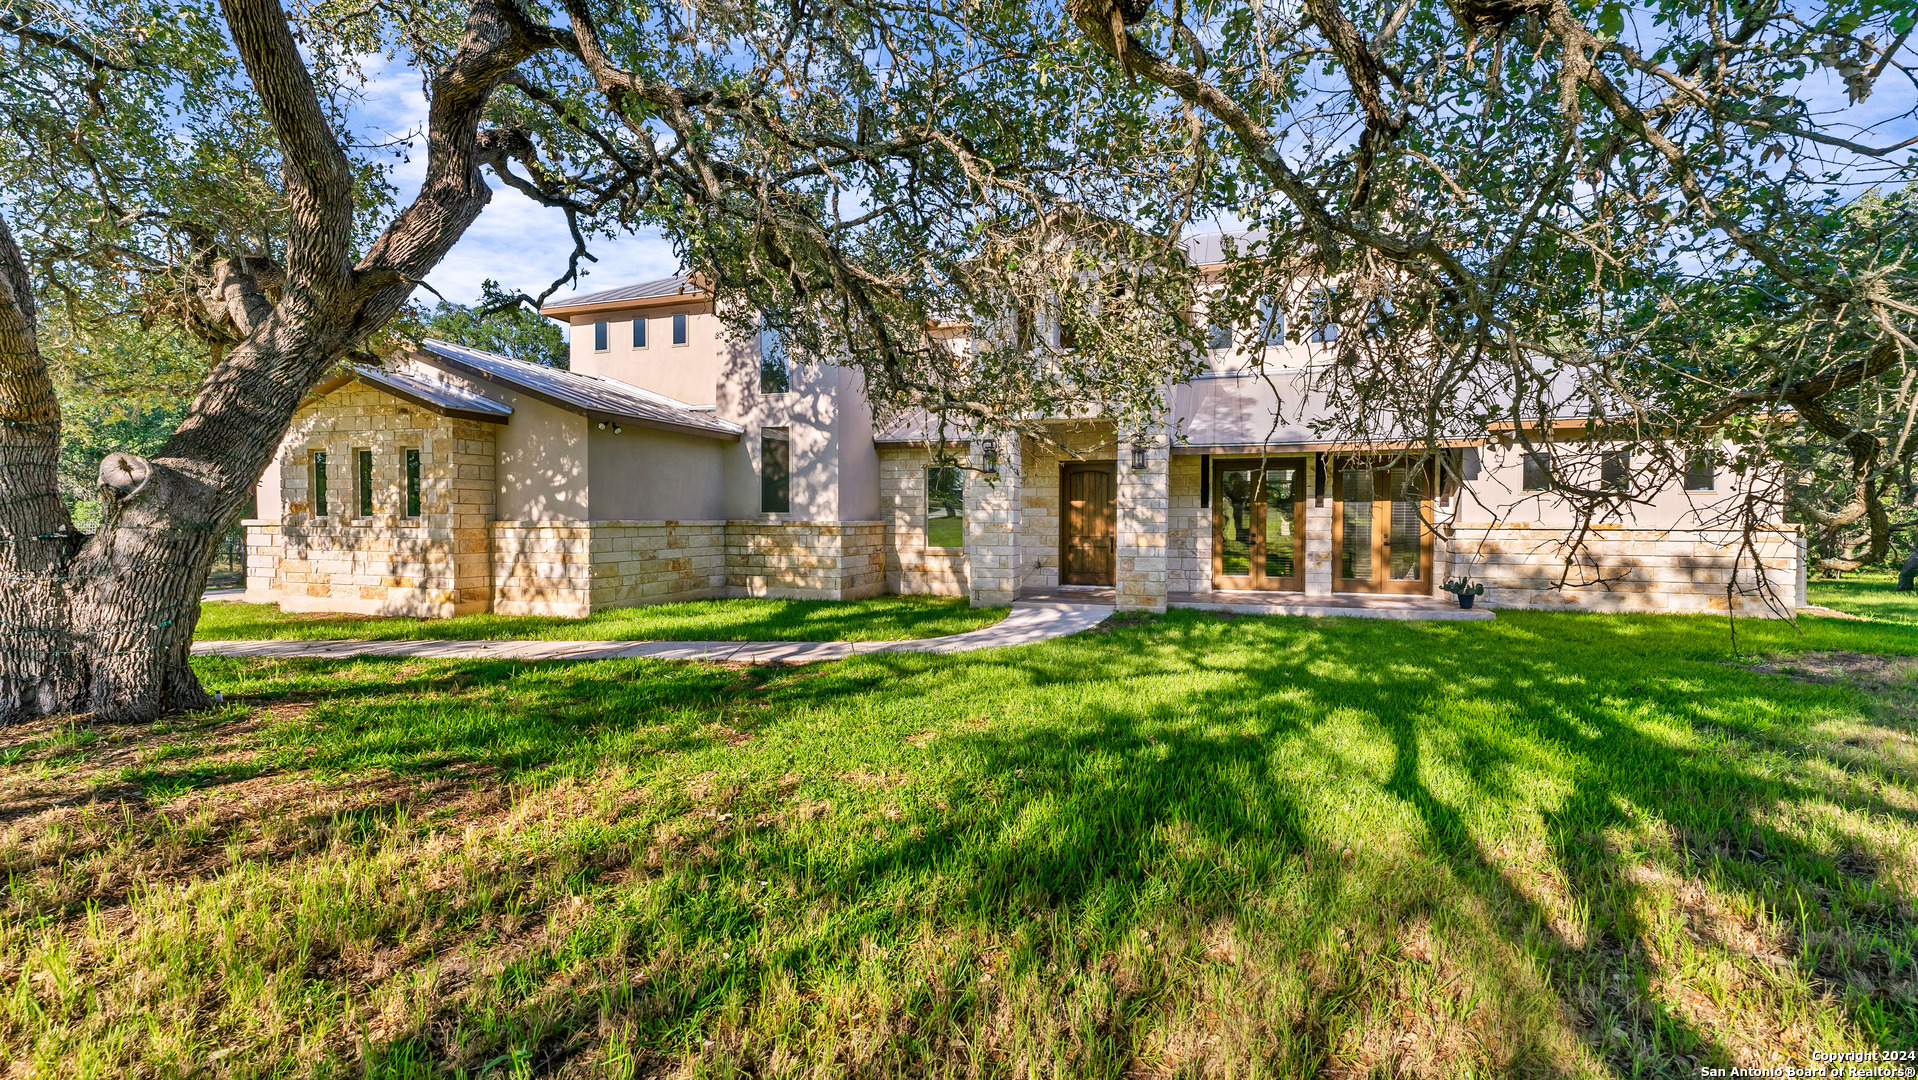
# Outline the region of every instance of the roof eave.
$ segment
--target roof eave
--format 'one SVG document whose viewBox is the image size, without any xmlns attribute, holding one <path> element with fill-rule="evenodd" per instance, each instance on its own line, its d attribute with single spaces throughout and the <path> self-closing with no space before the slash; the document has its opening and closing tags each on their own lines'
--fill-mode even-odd
<svg viewBox="0 0 1918 1080">
<path fill-rule="evenodd" d="M 686 292 L 647 297 L 607 301 L 585 304 L 567 304 L 549 305 L 540 309 L 541 315 L 551 318 L 562 319 L 576 315 L 606 313 L 616 311 L 657 308 L 688 304 L 710 304 L 712 298 L 702 290 L 688 288 Z"/>
<path fill-rule="evenodd" d="M 718 440 L 738 442 L 743 433 L 694 425 L 688 425 L 583 406 L 524 385 L 504 383 L 483 370 L 451 356 L 435 352 L 427 352 L 431 360 L 446 364 L 466 376 L 527 396 L 556 408 L 585 417 L 591 422 L 606 421 L 712 438 Z"/>
<path fill-rule="evenodd" d="M 495 413 L 449 406 L 424 398 L 400 386 L 363 378 L 356 372 L 351 374 L 338 374 L 327 378 L 313 388 L 303 405 L 331 393 L 350 382 L 358 381 L 371 388 L 448 418 L 505 425 L 510 419 L 510 413 L 504 415 Z"/>
</svg>

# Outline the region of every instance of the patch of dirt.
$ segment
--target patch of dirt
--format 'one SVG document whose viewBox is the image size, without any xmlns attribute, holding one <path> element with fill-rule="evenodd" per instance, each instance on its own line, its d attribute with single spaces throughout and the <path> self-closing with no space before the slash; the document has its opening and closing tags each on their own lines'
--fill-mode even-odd
<svg viewBox="0 0 1918 1080">
<path fill-rule="evenodd" d="M 1768 658 L 1756 664 L 1747 665 L 1750 670 L 1787 675 L 1796 681 L 1826 684 L 1853 681 L 1865 689 L 1877 689 L 1894 685 L 1918 683 L 1918 657 L 1878 655 L 1839 651 L 1826 652 L 1810 652 Z"/>
</svg>

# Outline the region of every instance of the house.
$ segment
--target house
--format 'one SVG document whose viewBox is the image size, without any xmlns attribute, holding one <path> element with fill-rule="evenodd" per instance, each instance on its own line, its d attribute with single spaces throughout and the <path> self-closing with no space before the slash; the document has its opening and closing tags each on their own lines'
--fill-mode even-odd
<svg viewBox="0 0 1918 1080">
<path fill-rule="evenodd" d="M 262 481 L 248 533 L 247 599 L 293 610 L 441 616 L 477 611 L 578 616 L 613 606 L 726 596 L 850 599 L 884 593 L 968 595 L 975 604 L 1004 604 L 1035 590 L 1109 587 L 1119 607 L 1162 611 L 1169 604 L 1272 598 L 1309 602 L 1434 597 L 1446 576 L 1469 573 L 1498 605 L 1775 614 L 1802 602 L 1805 558 L 1797 529 L 1781 522 L 1762 531 L 1746 555 L 1720 511 L 1744 495 L 1739 474 L 1700 464 L 1677 489 L 1626 503 L 1584 531 L 1512 430 L 1485 432 L 1409 456 L 1375 444 L 1359 449 L 1323 439 L 1302 422 L 1273 427 L 1276 392 L 1293 418 L 1313 413 L 1308 371 L 1329 356 L 1330 340 L 1247 342 L 1245 333 L 1214 336 L 1207 374 L 1171 389 L 1164 427 L 1139 437 L 1094 419 L 1057 420 L 1044 440 L 948 432 L 957 465 L 935 462 L 936 434 L 911 421 L 877 430 L 857 372 L 827 363 L 791 365 L 773 335 L 742 341 L 727 333 L 708 296 L 684 275 L 572 298 L 544 311 L 571 324 L 570 370 L 551 369 L 429 339 L 381 369 L 355 368 L 315 388 Z M 1566 438 L 1558 474 L 1589 468 L 1596 484 L 1630 473 L 1626 451 Z M 1201 264 L 1220 250 L 1216 237 L 1189 244 Z M 1266 378 L 1246 370 L 1252 348 L 1264 350 Z"/>
</svg>

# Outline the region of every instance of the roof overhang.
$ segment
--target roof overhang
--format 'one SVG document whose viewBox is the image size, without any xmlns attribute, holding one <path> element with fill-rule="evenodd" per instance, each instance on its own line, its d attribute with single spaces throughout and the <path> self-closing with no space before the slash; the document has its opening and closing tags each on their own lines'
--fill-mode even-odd
<svg viewBox="0 0 1918 1080">
<path fill-rule="evenodd" d="M 1361 443 L 1346 441 L 1324 441 L 1253 444 L 1175 444 L 1171 450 L 1174 455 L 1256 456 L 1264 454 L 1326 453 L 1373 454 L 1435 449 L 1452 449 L 1478 447 L 1485 445 L 1485 438 L 1445 438 L 1430 441 L 1419 440 L 1376 441 Z"/>
<path fill-rule="evenodd" d="M 698 436 L 722 441 L 739 442 L 744 431 L 729 431 L 635 415 L 616 411 L 585 407 L 528 386 L 499 379 L 484 370 L 443 353 L 422 351 L 422 362 L 443 365 L 469 378 L 532 398 L 550 406 L 581 416 L 594 423 L 603 422 Z"/>
<path fill-rule="evenodd" d="M 485 423 L 506 424 L 511 416 L 512 408 L 501 403 L 489 403 L 497 408 L 478 407 L 435 398 L 425 391 L 408 384 L 414 380 L 395 379 L 367 369 L 350 368 L 325 378 L 309 392 L 308 401 L 316 399 L 356 381 L 439 415 L 451 418 Z"/>
</svg>

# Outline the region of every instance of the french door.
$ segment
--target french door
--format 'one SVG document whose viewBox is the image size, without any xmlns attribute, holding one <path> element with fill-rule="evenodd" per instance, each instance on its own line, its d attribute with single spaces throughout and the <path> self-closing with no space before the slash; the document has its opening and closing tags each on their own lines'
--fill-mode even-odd
<svg viewBox="0 0 1918 1080">
<path fill-rule="evenodd" d="M 1431 595 L 1432 591 L 1432 492 L 1434 485 L 1431 462 L 1380 468 L 1362 459 L 1347 459 L 1334 462 L 1334 514 L 1335 592 Z"/>
<path fill-rule="evenodd" d="M 1305 466 L 1303 460 L 1267 458 L 1262 467 L 1259 459 L 1215 461 L 1212 488 L 1213 530 L 1213 587 L 1225 590 L 1304 591 L 1302 545 L 1305 499 Z"/>
</svg>

